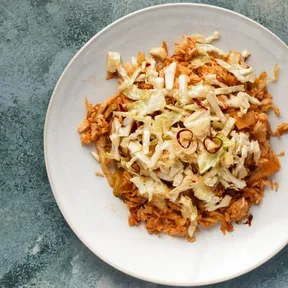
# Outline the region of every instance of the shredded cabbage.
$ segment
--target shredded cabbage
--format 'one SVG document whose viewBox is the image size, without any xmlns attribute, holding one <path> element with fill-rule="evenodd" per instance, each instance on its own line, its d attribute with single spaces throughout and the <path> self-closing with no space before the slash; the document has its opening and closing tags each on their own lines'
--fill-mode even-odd
<svg viewBox="0 0 288 288">
<path fill-rule="evenodd" d="M 154 124 L 152 128 L 153 133 L 161 135 L 166 133 L 166 131 L 169 131 L 171 127 L 172 124 L 171 117 L 172 119 L 171 115 L 167 114 L 160 114 L 162 115 L 157 115 L 154 120 Z"/>
<path fill-rule="evenodd" d="M 216 203 L 220 200 L 219 197 L 215 196 L 212 188 L 205 185 L 202 181 L 198 181 L 198 183 L 195 183 L 193 188 L 194 196 L 200 200 L 201 200 L 207 203 L 212 203 L 210 202 Z"/>
<path fill-rule="evenodd" d="M 116 117 L 115 117 L 112 123 L 112 134 L 110 135 L 110 139 L 112 143 L 112 148 L 110 153 L 112 154 L 115 160 L 120 160 L 119 147 L 120 141 L 119 130 L 121 127 L 121 125 L 118 118 Z"/>
<path fill-rule="evenodd" d="M 181 213 L 184 219 L 190 219 L 190 224 L 188 229 L 188 233 L 189 237 L 193 237 L 195 231 L 197 226 L 197 219 L 198 213 L 197 208 L 193 205 L 192 201 L 189 197 L 185 196 L 182 195 L 179 201 L 179 202 L 181 205 Z"/>
<path fill-rule="evenodd" d="M 224 207 L 228 207 L 230 204 L 232 197 L 228 195 L 227 195 L 223 197 L 219 204 L 211 202 L 206 204 L 205 207 L 208 211 L 213 211 Z"/>
<path fill-rule="evenodd" d="M 211 168 L 216 166 L 219 162 L 224 151 L 221 147 L 216 153 L 212 154 L 208 152 L 205 150 L 203 150 L 201 154 L 198 155 L 197 161 L 199 169 L 199 172 L 202 174 Z"/>
<path fill-rule="evenodd" d="M 215 59 L 218 64 L 231 73 L 242 83 L 251 82 L 253 84 L 256 78 L 253 72 L 253 71 L 252 67 L 246 68 L 241 67 L 239 64 L 237 64 L 231 65 L 224 61 L 220 59 Z"/>
<path fill-rule="evenodd" d="M 137 157 L 137 158 L 144 167 L 149 168 L 151 165 L 151 161 L 143 152 L 143 148 L 141 144 L 137 141 L 130 141 L 128 145 L 128 148 L 132 157 Z"/>
<path fill-rule="evenodd" d="M 226 104 L 231 107 L 233 107 L 240 108 L 240 112 L 238 112 L 238 116 L 241 117 L 246 114 L 250 106 L 248 94 L 246 93 L 240 92 L 235 96 L 231 95 L 229 99 L 226 100 Z"/>
<path fill-rule="evenodd" d="M 214 92 L 210 90 L 208 94 L 207 95 L 207 99 L 210 105 L 214 111 L 215 113 L 219 118 L 222 123 L 224 123 L 226 122 L 226 118 L 223 113 L 221 109 L 218 104 L 217 99 Z"/>
<path fill-rule="evenodd" d="M 191 130 L 196 137 L 201 139 L 206 137 L 210 132 L 210 125 L 211 119 L 210 112 L 211 111 L 202 109 L 197 111 L 193 113 L 189 117 L 185 119 L 184 123 L 185 127 Z"/>
<path fill-rule="evenodd" d="M 196 184 L 191 181 L 189 182 L 184 181 L 185 178 L 184 178 L 181 184 L 175 188 L 169 191 L 168 195 L 170 200 L 170 201 L 175 202 L 181 192 L 188 190 L 194 187 L 195 185 Z"/>
<path fill-rule="evenodd" d="M 250 53 L 246 50 L 243 50 L 241 54 L 244 58 L 246 58 L 250 55 L 252 54 Z"/>
<path fill-rule="evenodd" d="M 206 173 L 205 174 L 203 177 L 203 182 L 206 186 L 213 187 L 218 183 L 218 173 L 217 169 L 212 168 L 211 170 Z"/>
<path fill-rule="evenodd" d="M 147 68 L 147 64 L 146 67 L 146 82 L 153 85 L 155 80 L 158 76 L 158 72 L 156 70 L 156 61 L 152 59 L 151 60 L 150 58 L 148 63 L 150 64 Z"/>
<path fill-rule="evenodd" d="M 106 66 L 107 71 L 111 73 L 115 73 L 120 65 L 121 64 L 120 55 L 118 52 L 114 52 L 110 51 L 107 54 L 107 68 Z"/>
<path fill-rule="evenodd" d="M 206 74 L 208 75 L 204 75 L 204 83 L 208 85 L 214 85 L 222 87 L 227 87 L 228 89 L 228 86 L 227 85 L 223 83 L 218 80 L 216 74 Z M 217 89 L 215 91 L 216 96 L 217 95 L 216 91 Z"/>
<path fill-rule="evenodd" d="M 129 112 L 125 112 L 115 111 L 112 113 L 116 116 L 121 116 L 130 118 L 136 121 L 145 122 L 145 117 L 137 115 L 136 113 L 137 112 L 132 110 Z"/>
<path fill-rule="evenodd" d="M 228 148 L 235 145 L 234 141 L 230 140 L 225 134 L 222 133 L 224 132 L 220 132 L 216 134 L 216 137 L 222 140 L 222 147 L 224 148 Z"/>
<path fill-rule="evenodd" d="M 182 173 L 180 171 L 179 173 L 175 175 L 174 180 L 172 185 L 174 186 L 172 187 L 176 187 L 180 185 L 183 180 L 184 177 Z"/>
<path fill-rule="evenodd" d="M 224 87 L 215 89 L 215 95 L 218 95 L 229 94 L 241 91 L 245 91 L 244 85 L 238 85 L 236 86 Z"/>
<path fill-rule="evenodd" d="M 222 130 L 221 133 L 222 134 L 226 136 L 228 136 L 234 127 L 234 126 L 236 122 L 235 118 L 231 117 L 228 117 L 227 121 L 226 121 Z"/>
<path fill-rule="evenodd" d="M 237 189 L 238 190 L 242 189 L 246 186 L 246 182 L 235 177 L 228 169 L 224 168 L 225 169 L 221 169 L 221 175 L 222 181 L 227 185 L 224 185 L 226 188 L 228 183 L 228 187 L 233 187 Z"/>
<path fill-rule="evenodd" d="M 229 52 L 231 53 L 229 53 L 227 62 L 232 65 L 236 65 L 240 63 L 241 58 L 241 54 L 239 52 L 231 51 Z"/>
<path fill-rule="evenodd" d="M 150 136 L 150 129 L 152 120 L 151 117 L 147 116 L 144 123 L 144 129 L 142 138 L 143 152 L 146 156 L 149 152 Z"/>
<path fill-rule="evenodd" d="M 137 176 L 132 178 L 131 177 L 130 181 L 135 184 L 136 187 L 138 188 L 139 194 L 145 197 L 150 201 L 155 197 L 164 197 L 167 192 L 167 187 L 164 183 L 160 181 L 160 182 L 154 180 L 150 177 Z"/>
<path fill-rule="evenodd" d="M 213 33 L 214 34 L 205 38 L 202 34 L 193 34 L 188 37 L 195 39 L 198 43 L 205 43 L 207 44 L 213 42 L 215 40 L 219 39 L 220 35 L 218 31 L 216 31 Z"/>
<path fill-rule="evenodd" d="M 129 89 L 125 91 L 123 91 L 123 94 L 128 98 L 132 100 L 148 99 L 154 91 L 153 90 L 141 89 L 137 88 L 137 86 L 135 85 L 131 85 L 133 86 Z"/>
<path fill-rule="evenodd" d="M 157 144 L 155 148 L 155 151 L 151 158 L 151 163 L 149 168 L 154 168 L 156 166 L 157 162 L 161 156 L 164 150 L 166 150 L 172 145 L 172 141 L 170 140 L 166 140 L 161 144 Z"/>
<path fill-rule="evenodd" d="M 176 69 L 176 62 L 172 62 L 166 69 L 164 72 L 165 74 L 165 86 L 167 90 L 172 90 L 173 88 L 175 75 Z"/>
<path fill-rule="evenodd" d="M 180 103 L 183 105 L 187 104 L 188 100 L 187 95 L 187 83 L 188 79 L 187 75 L 180 75 L 179 78 L 179 87 L 180 99 Z"/>
<path fill-rule="evenodd" d="M 118 136 L 123 137 L 129 136 L 132 128 L 133 122 L 134 124 L 134 119 L 130 117 L 126 117 L 123 121 L 122 125 L 119 129 L 118 132 Z"/>
<path fill-rule="evenodd" d="M 218 31 L 214 31 L 213 35 L 209 36 L 205 38 L 205 42 L 203 43 L 210 43 L 214 41 L 214 40 L 218 40 L 220 37 L 220 35 Z"/>
<path fill-rule="evenodd" d="M 137 68 L 138 68 L 137 58 L 134 56 L 132 56 L 131 59 L 131 64 Z"/>
<path fill-rule="evenodd" d="M 210 57 L 207 55 L 200 55 L 198 56 L 193 58 L 190 62 L 192 64 L 193 68 L 197 68 L 202 66 L 209 62 L 210 61 Z M 209 84 L 208 82 L 207 84 Z"/>
<path fill-rule="evenodd" d="M 205 85 L 199 85 L 195 86 L 192 86 L 191 89 L 188 90 L 188 96 L 191 98 L 204 98 L 204 99 L 206 98 L 209 91 L 209 86 Z"/>
<path fill-rule="evenodd" d="M 160 77 L 156 77 L 153 82 L 153 86 L 155 90 L 156 89 L 160 90 L 164 88 L 164 78 Z"/>
<path fill-rule="evenodd" d="M 151 92 L 149 96 L 147 95 L 148 97 L 144 99 L 144 98 L 134 102 L 128 106 L 129 111 L 136 111 L 138 115 L 143 116 L 154 113 L 156 111 L 160 111 L 164 109 L 166 104 L 164 94 L 162 90 L 156 90 L 152 92 Z"/>
<path fill-rule="evenodd" d="M 213 52 L 217 55 L 221 57 L 225 57 L 226 55 L 227 54 L 222 51 L 222 50 L 218 48 L 213 45 L 209 44 L 196 44 L 196 46 L 197 50 L 201 53 L 208 53 L 208 54 L 212 52 Z"/>
<path fill-rule="evenodd" d="M 123 82 L 121 84 L 118 88 L 119 91 L 123 91 L 127 89 L 130 89 L 138 76 L 140 74 L 141 70 L 142 69 L 138 68 L 136 70 L 131 77 L 132 78 L 129 78 L 125 70 L 122 66 L 119 66 L 117 69 L 118 73 L 120 74 L 123 79 Z"/>
</svg>

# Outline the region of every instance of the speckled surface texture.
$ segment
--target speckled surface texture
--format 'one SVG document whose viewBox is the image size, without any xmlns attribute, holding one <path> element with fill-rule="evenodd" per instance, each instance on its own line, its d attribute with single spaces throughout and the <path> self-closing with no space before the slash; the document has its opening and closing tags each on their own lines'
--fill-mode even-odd
<svg viewBox="0 0 288 288">
<path fill-rule="evenodd" d="M 144 7 L 164 3 L 169 1 L 111 0 L 104 1 L 90 0 L 29 0 L 1 0 L 0 5 L 0 284 L 0 288 L 21 287 L 69 287 L 73 288 L 108 287 L 114 288 L 139 287 L 155 288 L 164 286 L 144 282 L 125 275 L 104 263 L 90 252 L 78 239 L 67 225 L 58 208 L 51 191 L 46 174 L 43 153 L 43 128 L 46 110 L 54 87 L 65 66 L 81 46 L 90 38 L 108 24 L 124 15 Z M 277 34 L 284 42 L 288 43 L 288 0 L 205 0 L 201 1 L 184 1 L 211 4 L 227 8 L 241 13 L 259 22 Z M 240 287 L 245 288 L 288 288 L 288 246 L 276 256 L 261 267 L 241 277 L 224 283 L 206 286 L 216 288 Z"/>
</svg>

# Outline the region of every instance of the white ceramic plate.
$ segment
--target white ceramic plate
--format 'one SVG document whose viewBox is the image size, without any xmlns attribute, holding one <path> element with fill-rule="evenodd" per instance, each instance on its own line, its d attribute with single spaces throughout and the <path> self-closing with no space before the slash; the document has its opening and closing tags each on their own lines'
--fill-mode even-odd
<svg viewBox="0 0 288 288">
<path fill-rule="evenodd" d="M 81 146 L 76 128 L 78 124 L 85 116 L 84 101 L 86 97 L 94 103 L 103 101 L 115 92 L 116 84 L 113 80 L 105 81 L 106 51 L 119 51 L 124 58 L 128 59 L 139 51 L 146 51 L 160 44 L 163 39 L 171 43 L 185 34 L 200 33 L 210 35 L 216 30 L 220 32 L 221 38 L 216 45 L 224 49 L 241 50 L 246 49 L 253 53 L 250 62 L 258 73 L 264 70 L 272 74 L 275 63 L 280 64 L 280 80 L 275 84 L 270 85 L 270 90 L 275 97 L 275 102 L 282 110 L 282 119 L 278 120 L 272 117 L 272 126 L 281 121 L 288 120 L 287 106 L 288 76 L 288 50 L 284 43 L 265 28 L 245 17 L 230 11 L 210 6 L 191 4 L 174 4 L 153 7 L 133 13 L 113 23 L 92 38 L 73 58 L 58 81 L 49 106 L 45 126 L 45 160 L 51 186 L 60 209 L 72 229 L 89 249 L 106 262 L 118 269 L 135 277 L 154 282 L 171 285 L 201 285 L 223 281 L 240 275 L 262 264 L 274 255 L 288 243 L 288 192 L 288 163 L 284 156 L 281 160 L 283 169 L 275 176 L 281 185 L 278 192 L 267 191 L 264 199 L 260 206 L 252 209 L 254 217 L 252 226 L 244 225 L 235 226 L 235 232 L 224 236 L 218 228 L 201 231 L 195 243 L 189 243 L 185 240 L 166 236 L 157 237 L 148 234 L 144 228 L 129 228 L 127 221 L 128 209 L 119 199 L 115 198 L 105 179 L 95 176 L 93 171 L 101 169 L 88 152 L 95 148 Z M 281 140 L 273 139 L 273 146 L 276 152 L 288 147 L 283 143 L 288 140 L 285 135 Z"/>
</svg>

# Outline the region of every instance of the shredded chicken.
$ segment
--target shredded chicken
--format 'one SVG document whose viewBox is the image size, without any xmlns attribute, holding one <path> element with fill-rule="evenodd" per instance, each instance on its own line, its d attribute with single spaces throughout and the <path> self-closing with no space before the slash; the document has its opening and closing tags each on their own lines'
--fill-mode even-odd
<svg viewBox="0 0 288 288">
<path fill-rule="evenodd" d="M 283 135 L 284 133 L 288 133 L 288 123 L 282 123 L 278 125 L 276 130 L 273 134 L 273 136 L 278 136 L 278 137 Z"/>
<path fill-rule="evenodd" d="M 83 144 L 88 144 L 96 141 L 99 137 L 99 136 L 104 134 L 108 132 L 109 128 L 109 124 L 106 120 L 103 114 L 98 114 L 99 106 L 94 107 L 86 101 L 87 113 L 87 118 L 82 121 L 78 127 L 78 131 L 80 134 L 80 139 Z"/>
<path fill-rule="evenodd" d="M 236 120 L 236 125 L 239 130 L 250 127 L 255 125 L 256 119 L 255 111 L 249 111 L 248 113 L 241 117 L 239 117 L 237 113 L 232 113 L 232 115 Z"/>
<path fill-rule="evenodd" d="M 256 169 L 252 172 L 248 180 L 248 183 L 253 185 L 253 183 L 256 183 L 261 180 L 265 179 L 271 175 L 277 172 L 280 168 L 280 163 L 277 157 L 272 152 L 267 156 L 269 157 L 260 159 L 259 164 Z"/>
<path fill-rule="evenodd" d="M 247 200 L 243 197 L 242 198 L 232 203 L 230 207 L 227 210 L 225 214 L 225 219 L 226 217 L 227 222 L 236 221 L 240 221 L 245 218 L 247 217 L 249 209 L 249 204 Z"/>
</svg>

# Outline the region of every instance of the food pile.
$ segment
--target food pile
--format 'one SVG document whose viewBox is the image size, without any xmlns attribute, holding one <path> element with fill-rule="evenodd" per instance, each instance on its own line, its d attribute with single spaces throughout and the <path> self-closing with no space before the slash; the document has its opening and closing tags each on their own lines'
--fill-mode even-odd
<svg viewBox="0 0 288 288">
<path fill-rule="evenodd" d="M 276 190 L 279 184 L 267 180 L 267 177 L 278 171 L 281 167 L 276 154 L 270 149 L 269 138 L 273 135 L 266 113 L 271 109 L 279 116 L 279 110 L 272 102 L 272 96 L 267 90 L 267 82 L 277 80 L 279 67 L 275 66 L 275 79 L 269 79 L 265 71 L 257 77 L 252 68 L 246 61 L 249 56 L 247 51 L 226 53 L 210 43 L 220 37 L 216 31 L 213 36 L 205 37 L 198 34 L 182 37 L 181 41 L 175 43 L 176 47 L 173 55 L 169 56 L 166 41 L 160 47 L 152 48 L 148 57 L 141 51 L 127 63 L 122 63 L 119 52 L 107 52 L 107 79 L 117 78 L 119 85 L 117 93 L 102 103 L 92 105 L 86 101 L 87 116 L 79 126 L 80 138 L 83 144 L 95 143 L 97 152 L 93 154 L 100 163 L 103 172 L 117 197 L 121 198 L 128 206 L 130 211 L 129 224 L 134 226 L 144 222 L 149 233 L 157 234 L 164 233 L 185 237 L 190 241 L 195 240 L 195 234 L 201 226 L 206 228 L 220 223 L 222 232 L 233 231 L 233 223 L 242 223 L 251 224 L 252 216 L 249 212 L 250 205 L 259 204 L 264 195 L 264 187 L 268 185 Z M 278 137 L 288 130 L 288 123 L 282 123 L 274 134 Z"/>
</svg>

